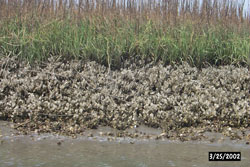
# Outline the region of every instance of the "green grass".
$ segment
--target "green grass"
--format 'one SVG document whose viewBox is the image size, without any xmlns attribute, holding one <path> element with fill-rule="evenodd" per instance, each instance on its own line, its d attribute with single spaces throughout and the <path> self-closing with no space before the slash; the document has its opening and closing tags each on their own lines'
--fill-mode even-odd
<svg viewBox="0 0 250 167">
<path fill-rule="evenodd" d="M 246 18 L 233 16 L 224 18 L 219 18 L 214 15 L 205 17 L 201 14 L 190 13 L 194 15 L 185 14 L 174 16 L 170 13 L 163 18 L 161 14 L 150 14 L 137 12 L 130 9 L 123 9 L 123 15 L 117 12 L 121 7 L 111 8 L 105 7 L 106 14 L 102 14 L 103 10 L 91 9 L 88 13 L 78 10 L 81 8 L 68 8 L 64 6 L 61 7 L 51 13 L 51 2 L 48 1 L 47 13 L 42 12 L 39 6 L 35 6 L 29 11 L 20 15 L 11 13 L 12 15 L 0 18 L 0 54 L 3 56 L 17 56 L 24 60 L 33 61 L 44 61 L 51 56 L 58 56 L 70 59 L 77 59 L 94 60 L 100 63 L 113 68 L 120 68 L 125 59 L 130 59 L 135 61 L 142 60 L 158 62 L 162 61 L 166 64 L 176 63 L 186 61 L 195 66 L 201 67 L 206 63 L 213 65 L 238 64 L 246 64 L 249 55 L 250 39 L 249 20 Z M 24 5 L 19 7 L 21 11 L 29 7 Z M 159 9 L 144 9 L 147 11 L 159 11 Z M 9 4 L 5 4 L 5 11 Z M 221 15 L 223 11 L 221 8 Z"/>
</svg>

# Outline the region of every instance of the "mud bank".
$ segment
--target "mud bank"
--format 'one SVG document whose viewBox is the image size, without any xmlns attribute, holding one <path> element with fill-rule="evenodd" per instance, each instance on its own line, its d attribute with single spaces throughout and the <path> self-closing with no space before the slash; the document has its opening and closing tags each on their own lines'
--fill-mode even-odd
<svg viewBox="0 0 250 167">
<path fill-rule="evenodd" d="M 126 65 L 123 69 L 117 70 L 111 70 L 94 62 L 72 61 L 59 61 L 51 59 L 46 63 L 33 66 L 24 62 L 20 62 L 14 58 L 2 58 L 0 61 L 0 119 L 14 122 L 14 128 L 26 134 L 30 132 L 43 133 L 53 133 L 70 135 L 74 137 L 78 134 L 83 134 L 88 129 L 95 129 L 101 126 L 108 126 L 121 131 L 116 134 L 118 137 L 127 136 L 126 130 L 132 127 L 139 127 L 143 125 L 154 128 L 160 128 L 162 132 L 158 138 L 189 140 L 198 140 L 203 137 L 205 132 L 220 132 L 232 139 L 248 139 L 250 137 L 248 132 L 250 123 L 250 76 L 247 68 L 240 68 L 232 66 L 225 66 L 216 68 L 212 67 L 198 69 L 187 64 L 173 66 L 168 66 L 148 64 L 143 66 L 135 64 Z"/>
</svg>

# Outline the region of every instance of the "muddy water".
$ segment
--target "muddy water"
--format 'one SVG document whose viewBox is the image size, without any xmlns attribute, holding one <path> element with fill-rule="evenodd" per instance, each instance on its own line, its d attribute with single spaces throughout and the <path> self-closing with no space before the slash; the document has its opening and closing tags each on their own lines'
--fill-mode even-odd
<svg viewBox="0 0 250 167">
<path fill-rule="evenodd" d="M 60 167 L 68 166 L 77 167 L 149 167 L 153 166 L 158 167 L 172 166 L 209 167 L 230 167 L 237 166 L 246 167 L 250 166 L 250 146 L 245 144 L 245 142 L 225 140 L 221 143 L 197 142 L 185 142 L 150 140 L 119 139 L 111 142 L 104 137 L 78 137 L 76 140 L 69 137 L 50 135 L 50 134 L 26 136 L 18 135 L 19 136 L 13 135 L 14 131 L 9 128 L 9 124 L 4 123 L 0 123 L 1 134 L 0 141 L 0 167 L 35 167 L 33 166 Z M 240 151 L 242 155 L 242 160 L 239 162 L 208 162 L 208 151 Z"/>
</svg>

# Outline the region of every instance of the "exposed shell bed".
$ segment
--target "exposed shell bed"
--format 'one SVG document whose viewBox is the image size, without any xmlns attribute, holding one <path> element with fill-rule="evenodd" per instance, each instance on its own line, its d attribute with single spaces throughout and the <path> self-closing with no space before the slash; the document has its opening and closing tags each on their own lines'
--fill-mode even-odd
<svg viewBox="0 0 250 167">
<path fill-rule="evenodd" d="M 146 125 L 150 127 L 161 128 L 163 132 L 159 137 L 172 138 L 194 137 L 198 133 L 208 131 L 222 132 L 229 136 L 241 139 L 244 135 L 244 131 L 250 127 L 250 74 L 247 68 L 231 66 L 211 67 L 200 69 L 192 67 L 185 63 L 177 66 L 164 66 L 160 63 L 156 65 L 149 64 L 142 66 L 137 66 L 136 64 L 126 65 L 125 68 L 118 70 L 110 70 L 106 67 L 93 62 L 73 61 L 57 61 L 51 58 L 47 63 L 34 66 L 18 61 L 15 57 L 12 58 L 0 58 L 0 119 L 15 122 L 15 128 L 22 132 L 27 133 L 34 131 L 40 133 L 54 132 L 59 134 L 74 135 L 84 133 L 86 128 L 98 128 L 98 126 L 109 126 L 121 130 L 117 136 L 122 136 L 126 135 L 126 129 L 137 126 Z M 243 135 L 239 136 L 232 131 L 232 128 L 240 129 Z"/>
</svg>

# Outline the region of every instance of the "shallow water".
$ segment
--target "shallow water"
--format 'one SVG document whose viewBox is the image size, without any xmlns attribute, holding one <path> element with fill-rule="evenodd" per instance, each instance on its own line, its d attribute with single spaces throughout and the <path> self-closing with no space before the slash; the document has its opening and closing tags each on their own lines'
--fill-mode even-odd
<svg viewBox="0 0 250 167">
<path fill-rule="evenodd" d="M 184 142 L 184 143 L 173 141 L 140 140 L 125 139 L 109 142 L 104 138 L 90 139 L 86 137 L 74 139 L 69 137 L 57 136 L 49 134 L 42 135 L 24 136 L 20 135 L 16 136 L 7 128 L 0 124 L 0 128 L 2 133 L 0 148 L 0 167 L 29 167 L 33 166 L 60 167 L 66 166 L 79 167 L 151 167 L 151 166 L 160 167 L 170 166 L 211 167 L 215 166 L 230 167 L 237 166 L 246 167 L 250 166 L 250 146 L 240 142 L 226 141 L 222 143 L 215 143 L 211 144 L 207 142 Z M 240 162 L 208 162 L 208 151 L 240 151 L 242 156 Z"/>
</svg>

